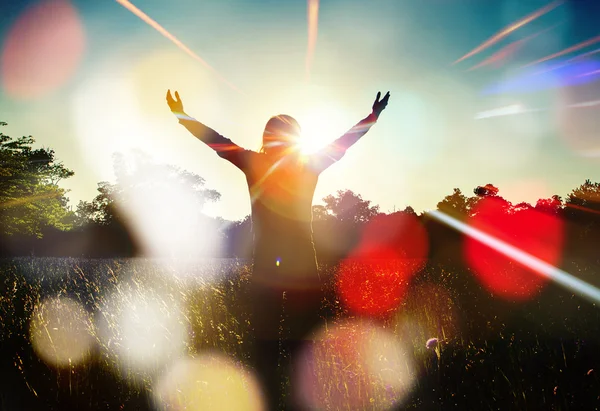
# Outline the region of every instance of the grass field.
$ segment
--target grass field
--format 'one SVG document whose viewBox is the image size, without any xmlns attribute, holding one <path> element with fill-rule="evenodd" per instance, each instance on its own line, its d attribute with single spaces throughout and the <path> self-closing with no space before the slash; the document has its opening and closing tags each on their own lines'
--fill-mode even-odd
<svg viewBox="0 0 600 411">
<path fill-rule="evenodd" d="M 177 268 L 165 262 L 136 259 L 102 260 L 25 258 L 0 260 L 0 292 L 1 410 L 67 410 L 128 409 L 133 410 L 260 409 L 261 386 L 248 365 L 253 341 L 246 291 L 251 268 L 240 260 L 211 260 Z M 397 310 L 375 319 L 358 317 L 346 311 L 335 291 L 335 266 L 321 266 L 326 295 L 322 308 L 322 323 L 304 360 L 282 384 L 290 384 L 304 409 L 366 409 L 579 410 L 600 408 L 600 317 L 594 305 L 548 284 L 533 300 L 519 303 L 500 301 L 479 288 L 467 271 L 430 264 L 414 277 Z"/>
</svg>

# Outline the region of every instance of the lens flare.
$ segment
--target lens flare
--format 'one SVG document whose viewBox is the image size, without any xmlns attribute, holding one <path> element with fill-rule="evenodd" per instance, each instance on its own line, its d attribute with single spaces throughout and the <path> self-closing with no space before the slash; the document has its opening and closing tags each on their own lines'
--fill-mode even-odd
<svg viewBox="0 0 600 411">
<path fill-rule="evenodd" d="M 526 42 L 546 32 L 551 30 L 560 25 L 560 23 L 543 30 L 537 32 L 531 35 L 524 38 L 511 43 L 507 45 L 479 64 L 467 70 L 470 71 L 483 67 L 490 65 L 494 65 L 498 66 L 502 64 L 502 62 L 515 55 L 522 47 Z"/>
<path fill-rule="evenodd" d="M 491 85 L 485 88 L 482 93 L 484 95 L 492 95 L 510 93 L 516 93 L 521 94 L 545 90 L 554 89 L 591 83 L 599 77 L 596 72 L 600 67 L 600 62 L 593 60 L 587 60 L 568 64 L 553 65 L 548 64 L 546 68 L 534 71 L 530 70 L 508 79 Z"/>
<path fill-rule="evenodd" d="M 150 156 L 133 153 L 122 153 L 114 158 L 119 160 L 115 170 L 122 188 L 122 194 L 115 199 L 118 208 L 131 226 L 146 256 L 169 259 L 169 264 L 179 265 L 182 270 L 209 255 L 218 254 L 221 249 L 222 241 L 217 222 L 201 213 L 202 207 L 212 195 L 197 188 L 203 184 L 202 178 L 179 170 L 173 167 L 155 162 Z"/>
<path fill-rule="evenodd" d="M 179 48 L 191 57 L 193 58 L 216 75 L 221 81 L 240 94 L 244 94 L 243 92 L 225 78 L 209 64 L 190 49 L 177 38 L 160 25 L 137 7 L 127 0 L 115 0 L 125 8 L 131 12 L 172 42 Z"/>
<path fill-rule="evenodd" d="M 595 303 L 600 303 L 600 290 L 592 285 L 564 271 L 559 269 L 532 255 L 511 245 L 511 244 L 496 238 L 483 231 L 474 228 L 446 214 L 436 210 L 427 212 L 429 215 L 438 220 L 463 233 L 469 237 L 482 243 L 495 250 L 499 253 L 510 258 L 516 262 L 528 268 L 532 271 L 531 275 L 540 275 L 555 282 L 561 286 L 590 300 Z"/>
<path fill-rule="evenodd" d="M 153 391 L 155 403 L 159 410 L 185 410 L 192 411 L 215 410 L 266 411 L 258 383 L 252 374 L 231 360 L 219 355 L 204 354 L 195 358 L 184 358 L 175 363 L 158 381 Z"/>
<path fill-rule="evenodd" d="M 310 74 L 314 56 L 314 52 L 316 47 L 317 36 L 318 32 L 318 22 L 319 4 L 319 0 L 308 0 L 307 8 L 308 28 L 308 43 L 306 61 L 306 81 L 310 81 Z"/>
<path fill-rule="evenodd" d="M 560 137 L 571 150 L 579 156 L 591 158 L 597 158 L 600 154 L 600 101 L 597 100 L 600 90 L 600 82 L 596 81 L 582 86 L 573 86 L 561 88 L 558 93 L 558 98 L 561 105 L 564 109 L 556 111 L 555 116 Z M 593 80 L 594 77 L 599 78 L 600 72 L 580 78 Z"/>
<path fill-rule="evenodd" d="M 47 363 L 59 367 L 64 367 L 78 364 L 84 361 L 89 357 L 94 344 L 93 327 L 91 316 L 80 303 L 74 300 L 60 297 L 43 301 L 35 310 L 30 325 L 30 337 L 32 345 L 37 355 Z"/>
<path fill-rule="evenodd" d="M 474 229 L 483 231 L 524 251 L 552 265 L 556 265 L 560 259 L 563 240 L 563 233 L 561 221 L 558 217 L 537 211 L 533 209 L 526 209 L 509 216 L 506 210 L 505 204 L 502 200 L 494 198 L 484 198 L 476 207 L 474 214 L 470 219 L 470 224 Z M 516 264 L 508 257 L 500 253 L 495 249 L 469 236 L 465 241 L 464 251 L 467 262 L 474 270 L 482 284 L 495 294 L 504 298 L 518 300 L 525 300 L 540 292 L 547 279 L 542 276 L 535 275 L 528 267 Z"/>
<path fill-rule="evenodd" d="M 188 330 L 181 304 L 173 294 L 156 290 L 151 286 L 143 286 L 133 279 L 130 283 L 122 285 L 119 290 L 106 298 L 104 303 L 96 315 L 96 322 L 102 347 L 111 359 L 115 369 L 130 377 L 136 378 L 155 373 L 165 365 L 183 355 L 188 341 Z"/>
<path fill-rule="evenodd" d="M 564 3 L 564 1 L 554 1 L 530 14 L 518 21 L 509 25 L 480 45 L 453 63 L 456 64 L 478 53 L 495 44 L 513 32 L 549 12 Z"/>
<path fill-rule="evenodd" d="M 525 40 L 523 39 L 511 43 L 507 45 L 482 62 L 470 68 L 468 71 L 472 71 L 489 65 L 501 66 L 502 62 L 515 55 L 518 50 L 524 45 Z"/>
<path fill-rule="evenodd" d="M 411 278 L 424 265 L 428 252 L 428 240 L 426 231 L 415 216 L 403 213 L 375 217 L 365 228 L 360 242 L 347 259 L 342 262 L 338 268 L 337 291 L 345 305 L 354 313 L 372 316 L 387 315 L 396 309 L 402 301 Z"/>
<path fill-rule="evenodd" d="M 85 32 L 78 13 L 69 0 L 44 0 L 30 7 L 15 22 L 6 35 L 0 58 L 0 75 L 2 87 L 7 95 L 15 99 L 28 100 L 42 97 L 64 85 L 73 75 L 79 66 L 83 56 L 86 44 Z"/>
<path fill-rule="evenodd" d="M 402 340 L 384 329 L 370 323 L 355 321 L 348 321 L 324 329 L 317 334 L 313 344 L 306 347 L 292 382 L 296 390 L 295 395 L 299 403 L 311 409 L 340 409 L 361 410 L 366 409 L 389 410 L 401 405 L 410 393 L 415 382 L 415 367 L 409 349 Z"/>
<path fill-rule="evenodd" d="M 600 36 L 597 36 L 582 42 L 558 52 L 522 66 L 523 69 L 530 66 L 539 64 L 547 61 L 581 49 L 587 47 L 596 43 L 600 41 Z"/>
</svg>

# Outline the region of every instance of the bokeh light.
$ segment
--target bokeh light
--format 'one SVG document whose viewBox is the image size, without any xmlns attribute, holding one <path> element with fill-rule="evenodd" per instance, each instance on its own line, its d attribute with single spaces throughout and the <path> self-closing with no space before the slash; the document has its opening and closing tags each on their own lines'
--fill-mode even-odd
<svg viewBox="0 0 600 411">
<path fill-rule="evenodd" d="M 429 245 L 426 231 L 415 215 L 400 212 L 394 214 L 377 216 L 365 227 L 359 244 L 338 268 L 337 291 L 347 308 L 358 314 L 376 316 L 388 314 L 398 307 L 413 276 L 423 265 L 428 255 Z"/>
<path fill-rule="evenodd" d="M 473 215 L 468 222 L 470 226 L 509 244 L 551 265 L 556 265 L 562 256 L 563 232 L 562 222 L 558 217 L 532 209 L 525 209 L 513 214 L 508 214 L 506 209 L 507 203 L 500 198 L 489 197 L 481 200 L 475 208 Z M 472 237 L 466 237 L 464 247 L 464 252 L 467 263 L 471 266 L 481 283 L 495 295 L 512 300 L 527 300 L 538 293 L 547 280 L 544 276 L 538 274 L 531 269 L 520 264 L 498 251 Z"/>
<path fill-rule="evenodd" d="M 178 169 L 154 162 L 149 156 L 138 155 L 134 152 L 119 155 L 118 178 L 124 189 L 122 195 L 116 198 L 118 208 L 129 222 L 141 245 L 146 256 L 168 258 L 170 263 L 179 265 L 182 270 L 206 256 L 218 254 L 223 244 L 215 221 L 202 214 L 202 208 L 210 194 L 206 195 L 200 188 L 204 182 L 202 178 L 196 177 L 190 173 L 178 173 Z"/>
<path fill-rule="evenodd" d="M 102 348 L 111 360 L 114 369 L 134 378 L 151 375 L 167 364 L 185 354 L 189 335 L 182 306 L 179 297 L 168 291 L 161 292 L 158 288 L 151 285 L 141 285 L 135 281 L 121 285 L 120 289 L 106 298 L 96 315 L 96 323 Z"/>
<path fill-rule="evenodd" d="M 561 109 L 557 111 L 558 127 L 561 138 L 568 147 L 574 152 L 584 157 L 600 157 L 600 103 L 597 101 L 600 100 L 600 61 L 597 61 L 597 67 L 598 71 L 594 74 L 586 77 L 595 77 L 595 81 L 589 84 L 562 88 L 559 92 L 559 98 Z"/>
<path fill-rule="evenodd" d="M 1 52 L 1 83 L 5 93 L 16 99 L 35 99 L 57 89 L 70 79 L 77 69 L 82 59 L 86 44 L 85 32 L 78 13 L 69 0 L 43 0 L 26 9 L 10 29 L 6 36 Z"/>
<path fill-rule="evenodd" d="M 387 410 L 399 405 L 409 395 L 415 381 L 415 366 L 409 349 L 402 340 L 385 329 L 372 323 L 356 321 L 346 321 L 318 332 L 313 345 L 307 346 L 299 363 L 292 384 L 296 391 L 295 395 L 299 403 L 310 409 L 354 410 L 365 409 Z"/>
<path fill-rule="evenodd" d="M 43 300 L 35 309 L 30 324 L 30 340 L 37 355 L 48 364 L 59 367 L 72 366 L 84 362 L 90 355 L 94 346 L 93 325 L 91 316 L 80 303 L 74 300 L 64 297 Z"/>
<path fill-rule="evenodd" d="M 542 63 L 517 72 L 506 79 L 491 85 L 483 90 L 484 95 L 511 93 L 521 94 L 554 89 L 566 86 L 587 84 L 596 80 L 600 77 L 600 73 L 593 73 L 600 68 L 600 62 L 593 60 L 584 60 L 582 61 L 573 61 L 569 63 L 561 61 Z"/>
<path fill-rule="evenodd" d="M 266 410 L 259 385 L 255 377 L 247 370 L 224 356 L 210 353 L 205 353 L 193 358 L 183 358 L 173 365 L 158 381 L 153 390 L 155 403 L 158 410 L 185 410 L 189 411 L 222 410 L 257 411 Z"/>
</svg>

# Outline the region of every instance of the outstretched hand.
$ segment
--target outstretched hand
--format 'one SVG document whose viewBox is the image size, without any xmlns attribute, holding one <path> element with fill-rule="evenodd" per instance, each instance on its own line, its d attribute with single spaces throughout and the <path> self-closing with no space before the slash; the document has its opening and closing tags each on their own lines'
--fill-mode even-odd
<svg viewBox="0 0 600 411">
<path fill-rule="evenodd" d="M 173 113 L 182 113 L 184 112 L 183 108 L 183 104 L 181 100 L 177 91 L 175 91 L 175 99 L 174 100 L 169 89 L 166 95 L 166 99 L 169 106 L 169 107 Z"/>
<path fill-rule="evenodd" d="M 372 109 L 377 118 L 386 107 L 387 106 L 390 95 L 389 90 L 384 97 L 380 100 L 381 96 L 381 92 L 378 92 L 374 103 Z"/>
</svg>

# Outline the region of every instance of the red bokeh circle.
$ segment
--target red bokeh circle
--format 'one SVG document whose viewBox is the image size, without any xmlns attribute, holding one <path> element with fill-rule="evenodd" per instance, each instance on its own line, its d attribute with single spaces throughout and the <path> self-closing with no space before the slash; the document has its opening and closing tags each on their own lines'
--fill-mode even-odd
<svg viewBox="0 0 600 411">
<path fill-rule="evenodd" d="M 561 257 L 563 241 L 563 225 L 561 219 L 555 215 L 539 211 L 533 208 L 521 210 L 515 213 L 508 212 L 505 200 L 493 198 L 482 198 L 469 221 L 470 226 L 551 265 L 557 265 Z M 547 280 L 544 275 L 536 272 L 531 268 L 515 260 L 514 256 L 506 255 L 476 239 L 468 236 L 465 240 L 464 251 L 466 262 L 473 270 L 479 281 L 494 295 L 511 300 L 527 300 L 539 292 Z"/>
<path fill-rule="evenodd" d="M 402 301 L 412 277 L 423 265 L 426 260 L 429 249 L 427 233 L 415 215 L 404 213 L 377 216 L 365 227 L 359 244 L 339 266 L 336 285 L 338 294 L 347 309 L 356 314 L 370 316 L 380 316 L 392 313 Z"/>
<path fill-rule="evenodd" d="M 6 34 L 0 58 L 0 75 L 2 87 L 5 93 L 11 97 L 24 100 L 39 98 L 63 85 L 76 71 L 84 53 L 86 40 L 83 25 L 77 11 L 68 0 L 44 0 L 30 7 L 22 13 Z"/>
</svg>

